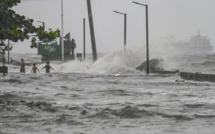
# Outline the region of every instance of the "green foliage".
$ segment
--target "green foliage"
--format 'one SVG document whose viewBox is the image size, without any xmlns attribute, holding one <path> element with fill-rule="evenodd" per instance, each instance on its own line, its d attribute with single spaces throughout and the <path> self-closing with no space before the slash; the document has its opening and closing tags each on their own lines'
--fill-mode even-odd
<svg viewBox="0 0 215 134">
<path fill-rule="evenodd" d="M 0 38 L 1 44 L 3 44 L 2 42 L 7 39 L 8 39 L 14 42 L 21 41 L 25 40 L 23 39 L 28 39 L 29 37 L 28 33 L 33 33 L 37 31 L 37 29 L 36 27 L 32 25 L 33 21 L 32 19 L 28 19 L 23 16 L 20 15 L 15 13 L 11 8 L 21 2 L 19 1 L 21 0 L 1 0 L 0 5 Z"/>
<path fill-rule="evenodd" d="M 34 36 L 31 41 L 31 46 L 29 47 L 33 48 L 37 48 L 36 38 Z"/>
<path fill-rule="evenodd" d="M 60 37 L 60 30 L 57 29 L 56 31 L 52 31 L 52 29 L 49 29 L 49 31 L 44 31 L 44 27 L 40 26 L 37 32 L 37 35 L 40 40 L 47 39 L 52 41 L 53 40 L 57 38 L 55 37 Z"/>
<path fill-rule="evenodd" d="M 52 41 L 56 39 L 57 37 L 61 37 L 60 35 L 60 31 L 58 28 L 56 31 L 52 31 L 52 29 L 49 29 L 49 31 L 45 31 L 44 28 L 45 27 L 40 26 L 38 29 L 36 36 L 38 37 L 40 41 L 49 40 L 47 41 Z M 37 44 L 39 44 L 35 41 L 37 41 L 35 37 L 33 37 L 31 41 L 31 43 L 32 43 L 30 47 L 33 48 L 37 48 Z"/>
<path fill-rule="evenodd" d="M 29 19 L 25 17 L 15 13 L 11 8 L 21 2 L 20 0 L 0 0 L 0 46 L 5 46 L 4 40 L 8 39 L 14 42 L 23 41 L 26 39 L 29 39 L 31 34 L 36 33 L 36 35 L 39 39 L 40 40 L 46 39 L 53 40 L 60 36 L 60 32 L 59 30 L 53 31 L 52 30 L 46 31 L 45 32 L 44 27 L 35 27 L 33 24 L 33 19 Z M 36 38 L 32 38 L 32 44 L 31 46 L 32 48 L 37 47 Z M 5 49 L 8 49 L 6 46 Z"/>
<path fill-rule="evenodd" d="M 4 50 L 9 51 L 7 50 L 12 50 L 13 47 L 11 46 L 10 48 L 7 44 L 4 49 Z"/>
</svg>

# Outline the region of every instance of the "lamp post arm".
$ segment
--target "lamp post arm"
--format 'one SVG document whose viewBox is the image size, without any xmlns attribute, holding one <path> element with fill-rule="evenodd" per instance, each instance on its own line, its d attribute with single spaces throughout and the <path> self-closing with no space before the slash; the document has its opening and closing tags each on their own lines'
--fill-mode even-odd
<svg viewBox="0 0 215 134">
<path fill-rule="evenodd" d="M 37 21 L 43 24 L 43 27 L 45 27 L 45 22 L 39 21 Z"/>
<path fill-rule="evenodd" d="M 113 12 L 120 14 L 125 15 L 125 13 L 123 13 L 113 10 Z"/>
<path fill-rule="evenodd" d="M 134 1 L 131 2 L 138 5 L 146 6 L 146 4 L 139 3 Z"/>
</svg>

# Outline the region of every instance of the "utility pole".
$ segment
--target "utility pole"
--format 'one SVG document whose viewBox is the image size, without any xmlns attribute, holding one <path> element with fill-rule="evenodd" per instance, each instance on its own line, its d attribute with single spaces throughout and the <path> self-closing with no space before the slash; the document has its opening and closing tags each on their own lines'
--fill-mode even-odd
<svg viewBox="0 0 215 134">
<path fill-rule="evenodd" d="M 145 5 L 146 9 L 145 7 L 146 11 L 146 41 L 147 47 L 146 45 L 147 51 L 147 73 L 148 75 L 150 71 L 149 70 L 149 37 L 148 30 L 149 32 L 148 27 L 148 5 Z"/>
<path fill-rule="evenodd" d="M 85 50 L 86 44 L 84 43 L 86 43 L 85 39 L 86 41 L 85 37 L 86 39 L 85 33 L 86 29 L 85 31 L 85 17 L 83 20 L 83 58 L 85 62 Z"/>
<path fill-rule="evenodd" d="M 5 50 L 3 50 L 3 76 L 5 76 L 5 68 L 6 70 L 5 65 L 5 59 L 6 61 L 5 54 Z"/>
<path fill-rule="evenodd" d="M 64 35 L 63 30 L 63 0 L 61 0 L 61 26 L 62 24 L 61 32 L 61 36 L 62 50 L 62 61 L 64 61 L 64 37 L 63 33 Z"/>
<path fill-rule="evenodd" d="M 10 62 L 10 42 L 8 38 L 8 65 Z"/>
<path fill-rule="evenodd" d="M 126 52 L 126 43 L 127 29 L 127 14 L 125 14 L 124 17 L 124 52 Z"/>
<path fill-rule="evenodd" d="M 94 63 L 97 59 L 97 55 L 96 46 L 95 34 L 94 33 L 93 18 L 91 6 L 91 1 L 89 0 L 87 0 L 88 14 L 89 19 L 90 31 L 91 38 L 92 48 L 93 57 Z"/>
</svg>

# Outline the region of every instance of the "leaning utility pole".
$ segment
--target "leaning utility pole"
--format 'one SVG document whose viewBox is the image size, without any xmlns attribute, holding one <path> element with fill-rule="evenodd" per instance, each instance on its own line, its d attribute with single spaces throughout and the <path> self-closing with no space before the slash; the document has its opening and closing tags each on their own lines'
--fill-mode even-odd
<svg viewBox="0 0 215 134">
<path fill-rule="evenodd" d="M 91 4 L 90 0 L 87 0 L 88 14 L 89 19 L 90 31 L 91 36 L 92 50 L 94 63 L 97 59 L 97 54 L 96 47 L 96 43 L 94 31 L 93 21 L 93 17 L 91 8 Z"/>
</svg>

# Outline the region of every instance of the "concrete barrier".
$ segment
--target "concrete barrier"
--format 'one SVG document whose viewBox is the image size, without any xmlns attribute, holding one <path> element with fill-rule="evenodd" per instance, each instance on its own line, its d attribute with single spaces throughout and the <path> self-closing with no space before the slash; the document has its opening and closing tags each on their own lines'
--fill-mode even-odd
<svg viewBox="0 0 215 134">
<path fill-rule="evenodd" d="M 165 74 L 175 74 L 179 73 L 179 70 L 173 71 L 163 70 L 165 71 L 155 71 L 152 73 Z"/>
<path fill-rule="evenodd" d="M 215 82 L 215 75 L 213 74 L 202 74 L 197 72 L 197 73 L 184 72 L 180 72 L 180 76 L 184 79 L 189 80 L 202 81 L 206 81 Z"/>
<path fill-rule="evenodd" d="M 8 73 L 8 67 L 4 66 L 0 66 L 0 73 Z"/>
</svg>

